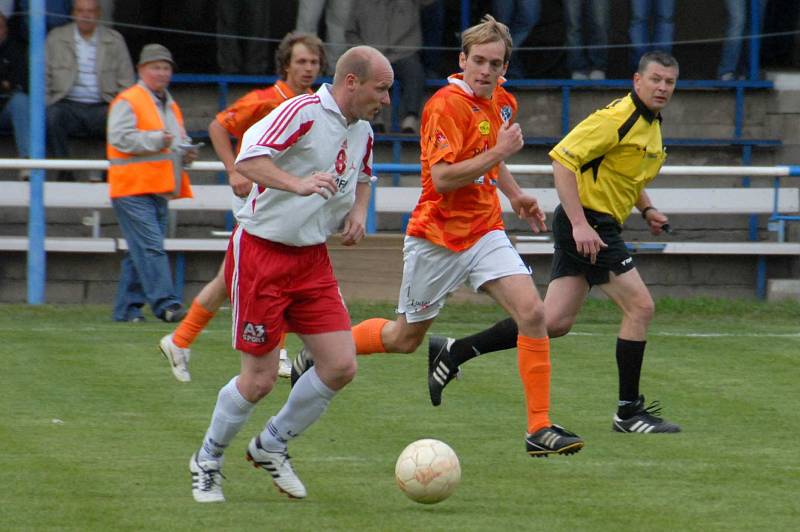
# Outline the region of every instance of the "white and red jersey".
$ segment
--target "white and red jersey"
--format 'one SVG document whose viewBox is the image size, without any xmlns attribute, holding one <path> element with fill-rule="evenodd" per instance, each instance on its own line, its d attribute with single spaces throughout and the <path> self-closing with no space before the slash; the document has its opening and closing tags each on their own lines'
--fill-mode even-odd
<svg viewBox="0 0 800 532">
<path fill-rule="evenodd" d="M 338 193 L 326 200 L 318 194 L 304 197 L 290 192 L 258 186 L 253 188 L 244 206 L 237 214 L 237 220 L 247 233 L 272 241 L 294 246 L 307 246 L 325 242 L 328 236 L 338 230 L 354 204 L 356 183 L 369 181 L 372 174 L 373 134 L 368 122 L 360 120 L 349 125 L 330 92 L 330 85 L 324 84 L 315 94 L 298 96 L 285 102 L 247 130 L 242 140 L 242 146 L 236 162 L 263 155 L 271 157 L 274 163 L 286 172 L 303 179 L 313 172 L 329 172 L 337 179 Z"/>
</svg>

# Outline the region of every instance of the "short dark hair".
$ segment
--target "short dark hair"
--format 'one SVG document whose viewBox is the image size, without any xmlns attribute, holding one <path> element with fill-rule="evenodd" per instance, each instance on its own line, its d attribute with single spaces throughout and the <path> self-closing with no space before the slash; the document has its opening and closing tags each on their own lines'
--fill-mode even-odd
<svg viewBox="0 0 800 532">
<path fill-rule="evenodd" d="M 667 68 L 675 68 L 677 72 L 679 69 L 679 65 L 677 60 L 674 56 L 664 51 L 657 50 L 644 53 L 639 60 L 637 72 L 642 75 L 650 63 L 655 62 Z"/>
<path fill-rule="evenodd" d="M 320 67 L 320 72 L 324 72 L 327 66 L 325 50 L 322 42 L 316 35 L 307 33 L 295 32 L 289 32 L 281 41 L 275 53 L 276 74 L 282 79 L 286 80 L 287 71 L 291 61 L 291 57 L 294 45 L 298 43 L 304 44 L 311 52 L 319 57 Z"/>
</svg>

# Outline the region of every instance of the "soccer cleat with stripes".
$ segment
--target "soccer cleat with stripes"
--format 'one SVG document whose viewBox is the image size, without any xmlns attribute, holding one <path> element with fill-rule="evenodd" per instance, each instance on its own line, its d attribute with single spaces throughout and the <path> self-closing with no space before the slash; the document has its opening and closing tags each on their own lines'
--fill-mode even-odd
<svg viewBox="0 0 800 532">
<path fill-rule="evenodd" d="M 582 449 L 584 445 L 583 441 L 580 437 L 558 425 L 553 425 L 541 429 L 532 434 L 527 434 L 525 440 L 527 453 L 533 457 L 546 457 L 551 454 L 559 454 L 568 455 L 576 453 Z"/>
<path fill-rule="evenodd" d="M 181 382 L 191 382 L 191 377 L 188 368 L 188 364 L 191 354 L 191 349 L 178 347 L 173 340 L 173 334 L 171 333 L 161 339 L 159 345 L 160 350 L 163 356 L 167 359 L 170 364 L 172 373 L 177 380 Z"/>
<path fill-rule="evenodd" d="M 197 458 L 197 453 L 193 453 L 189 465 L 192 481 L 192 494 L 195 501 L 203 503 L 212 502 L 225 502 L 221 483 L 223 476 L 220 469 L 220 462 L 209 461 L 199 462 Z"/>
<path fill-rule="evenodd" d="M 454 364 L 450 358 L 450 348 L 456 339 L 437 336 L 431 336 L 429 340 L 428 353 L 428 383 L 430 399 L 433 406 L 439 406 L 441 403 L 443 390 L 452 379 L 456 378 L 460 378 L 460 368 Z"/>
<path fill-rule="evenodd" d="M 263 469 L 271 475 L 274 484 L 279 491 L 291 498 L 301 499 L 306 497 L 307 493 L 306 489 L 301 481 L 294 471 L 286 450 L 280 451 L 268 451 L 262 447 L 260 437 L 256 436 L 249 443 L 246 456 L 247 460 L 251 462 L 254 467 Z"/>
<path fill-rule="evenodd" d="M 619 408 L 613 419 L 612 429 L 617 432 L 628 433 L 676 433 L 681 431 L 680 426 L 669 422 L 660 417 L 661 409 L 659 401 L 654 401 L 646 407 L 644 406 L 645 398 L 641 394 L 636 401 L 628 405 L 623 406 Z"/>
<path fill-rule="evenodd" d="M 311 353 L 303 346 L 295 358 L 292 364 L 290 379 L 291 385 L 293 387 L 302 374 L 309 370 L 314 364 L 314 362 Z"/>
</svg>

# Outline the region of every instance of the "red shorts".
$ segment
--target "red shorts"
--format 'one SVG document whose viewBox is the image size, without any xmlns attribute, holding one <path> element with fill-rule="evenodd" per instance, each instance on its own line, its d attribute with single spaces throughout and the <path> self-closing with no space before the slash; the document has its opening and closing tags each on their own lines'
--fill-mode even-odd
<svg viewBox="0 0 800 532">
<path fill-rule="evenodd" d="M 325 244 L 302 247 L 287 246 L 251 235 L 238 226 L 230 240 L 225 263 L 225 279 L 231 299 L 233 315 L 233 347 L 256 357 L 271 352 L 278 344 L 282 333 L 317 334 L 339 331 L 349 331 L 351 327 L 350 318 L 336 281 Z"/>
</svg>

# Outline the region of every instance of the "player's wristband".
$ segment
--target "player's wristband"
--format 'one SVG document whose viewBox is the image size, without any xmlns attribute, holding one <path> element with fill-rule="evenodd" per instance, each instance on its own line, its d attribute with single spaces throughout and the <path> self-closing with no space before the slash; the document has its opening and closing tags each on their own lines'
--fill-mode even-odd
<svg viewBox="0 0 800 532">
<path fill-rule="evenodd" d="M 646 215 L 648 211 L 653 210 L 657 210 L 655 207 L 651 206 L 646 206 L 641 212 L 641 217 L 646 220 Z"/>
</svg>

